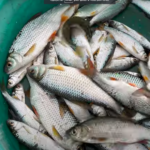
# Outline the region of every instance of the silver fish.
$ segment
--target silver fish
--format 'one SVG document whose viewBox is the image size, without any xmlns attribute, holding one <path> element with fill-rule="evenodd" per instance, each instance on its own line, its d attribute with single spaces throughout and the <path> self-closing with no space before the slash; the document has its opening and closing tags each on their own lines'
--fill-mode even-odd
<svg viewBox="0 0 150 150">
<path fill-rule="evenodd" d="M 34 59 L 32 64 L 34 65 L 38 65 L 43 64 L 44 54 L 45 51 L 44 51 L 35 59 Z"/>
<path fill-rule="evenodd" d="M 41 132 L 46 132 L 44 128 L 39 122 L 39 120 L 29 107 L 23 102 L 10 96 L 6 90 L 4 86 L 5 85 L 2 85 L 1 90 L 2 93 L 4 97 L 7 102 L 11 107 L 15 113 L 21 120 L 23 122 L 35 129 Z"/>
<path fill-rule="evenodd" d="M 108 34 L 110 35 L 108 35 L 104 37 L 103 38 L 99 48 L 95 53 L 97 53 L 93 56 L 95 56 L 95 65 L 98 71 L 99 71 L 105 67 L 106 65 L 110 60 L 115 50 L 116 44 L 116 43 L 112 35 Z"/>
<path fill-rule="evenodd" d="M 50 64 L 48 65 L 53 64 L 59 64 L 58 58 L 57 57 L 56 50 L 53 43 L 51 42 L 49 43 L 48 43 L 44 56 L 44 64 Z"/>
<path fill-rule="evenodd" d="M 65 150 L 59 146 L 56 142 L 46 135 L 41 133 L 41 132 L 38 131 L 23 123 L 12 120 L 8 120 L 7 123 L 9 127 L 12 131 L 12 132 L 19 141 L 24 144 L 28 147 L 35 150 L 49 150 L 50 148 L 56 150 Z"/>
<path fill-rule="evenodd" d="M 12 97 L 13 97 L 25 103 L 25 96 L 24 89 L 22 84 L 17 84 L 12 93 Z"/>
<path fill-rule="evenodd" d="M 104 30 L 112 34 L 119 45 L 129 52 L 131 54 L 137 58 L 143 61 L 146 61 L 147 59 L 147 55 L 144 50 L 144 49 L 141 44 L 132 37 L 129 35 L 116 29 L 110 27 L 106 27 L 105 25 Z"/>
<path fill-rule="evenodd" d="M 128 34 L 138 41 L 142 46 L 148 49 L 150 49 L 150 42 L 143 36 L 136 31 L 132 29 L 124 24 L 123 23 L 112 20 L 110 22 L 109 20 L 109 25 L 110 25 L 114 28 L 119 30 Z"/>
<path fill-rule="evenodd" d="M 81 73 L 82 70 L 77 69 L 70 67 L 56 65 L 52 66 L 38 65 L 40 66 L 33 66 L 28 69 L 28 72 L 29 76 L 36 80 L 41 85 L 53 93 L 65 98 L 69 100 L 74 100 L 86 102 L 95 103 L 114 110 L 115 112 L 120 113 L 120 106 L 106 93 L 101 89 L 86 76 Z"/>
<path fill-rule="evenodd" d="M 103 117 L 102 118 L 99 117 L 92 119 L 79 124 L 71 129 L 67 132 L 73 140 L 80 141 L 88 143 L 132 143 L 139 142 L 143 140 L 149 140 L 150 138 L 150 130 L 140 125 L 134 123 L 128 120 L 121 118 Z"/>
<path fill-rule="evenodd" d="M 147 66 L 146 63 L 145 63 L 141 61 L 139 64 L 139 69 L 141 74 L 147 85 L 148 86 L 146 86 L 149 91 L 150 89 L 150 71 Z"/>
<path fill-rule="evenodd" d="M 64 5 L 60 5 L 48 11 L 39 17 L 31 21 L 27 24 L 24 27 L 19 33 L 16 39 L 13 43 L 10 49 L 9 54 L 5 68 L 6 73 L 10 74 L 11 73 L 17 70 L 22 67 L 26 66 L 28 64 L 38 56 L 44 49 L 48 42 L 52 40 L 60 26 L 62 22 L 63 14 L 63 13 L 71 6 L 66 4 Z"/>
<path fill-rule="evenodd" d="M 150 7 L 149 9 L 150 1 L 148 0 L 132 0 L 132 3 L 139 7 L 140 8 L 149 16 L 150 16 Z"/>
<path fill-rule="evenodd" d="M 117 59 L 126 57 L 130 56 L 130 53 L 118 45 L 117 44 L 114 52 L 114 53 L 112 57 L 112 59 Z"/>
<path fill-rule="evenodd" d="M 62 62 L 64 65 L 71 66 L 77 68 L 84 68 L 84 66 L 82 60 L 77 54 L 70 46 L 68 43 L 62 40 L 58 37 L 56 37 L 54 41 L 54 46 L 57 54 L 59 58 Z"/>
<path fill-rule="evenodd" d="M 37 113 L 40 120 L 47 131 L 55 141 L 61 145 L 64 148 L 68 150 L 73 149 L 71 150 L 76 150 L 80 149 L 83 150 L 81 143 L 77 142 L 76 142 L 70 138 L 66 135 L 66 131 L 77 124 L 77 120 L 76 119 L 70 112 L 64 101 L 61 98 L 57 99 L 55 95 L 47 92 L 42 89 L 36 82 L 29 77 L 28 78 L 30 85 L 31 88 L 29 89 L 31 90 L 30 95 L 30 101 L 32 106 Z"/>
<path fill-rule="evenodd" d="M 118 0 L 114 3 L 116 4 L 112 4 L 107 7 L 105 8 L 107 9 L 105 9 L 99 13 L 90 20 L 90 24 L 91 26 L 96 23 L 99 22 L 103 22 L 107 21 L 111 19 L 117 15 L 126 8 L 126 7 L 129 2 L 129 0 Z"/>
<path fill-rule="evenodd" d="M 108 68 L 108 70 L 123 71 L 127 70 L 133 67 L 138 64 L 139 60 L 137 58 L 131 57 L 122 57 L 124 58 L 115 59 L 111 60 L 106 66 L 105 69 L 107 70 Z"/>
<path fill-rule="evenodd" d="M 123 71 L 125 72 L 132 75 L 137 77 L 142 78 L 141 74 L 136 72 L 128 71 Z"/>
</svg>

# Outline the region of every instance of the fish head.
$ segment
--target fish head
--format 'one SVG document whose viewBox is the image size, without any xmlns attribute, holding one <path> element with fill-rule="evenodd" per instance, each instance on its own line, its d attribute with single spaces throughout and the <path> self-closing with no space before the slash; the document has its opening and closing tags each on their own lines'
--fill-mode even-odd
<svg viewBox="0 0 150 150">
<path fill-rule="evenodd" d="M 21 85 L 20 83 L 16 85 L 15 90 L 16 91 L 23 91 L 23 88 L 22 83 Z"/>
<path fill-rule="evenodd" d="M 11 119 L 7 120 L 7 124 L 12 131 L 15 131 L 19 128 L 18 123 L 20 123 L 14 120 L 9 120 Z"/>
<path fill-rule="evenodd" d="M 5 71 L 8 75 L 9 74 L 17 70 L 18 68 L 19 70 L 18 66 L 20 66 L 17 64 L 21 64 L 23 60 L 23 57 L 19 54 L 15 52 L 11 53 L 10 54 L 8 57 L 7 62 L 5 66 Z"/>
<path fill-rule="evenodd" d="M 17 81 L 17 77 L 15 76 L 14 77 L 10 77 L 8 80 L 8 84 L 7 87 L 10 88 L 14 87 Z"/>
<path fill-rule="evenodd" d="M 45 65 L 34 65 L 36 66 L 32 66 L 27 69 L 27 72 L 29 76 L 37 81 L 41 80 L 45 74 L 47 69 Z"/>
<path fill-rule="evenodd" d="M 87 139 L 89 134 L 90 130 L 87 126 L 83 125 L 79 125 L 81 126 L 76 126 L 72 128 L 68 131 L 68 135 L 71 136 L 72 139 L 79 141 L 84 141 L 84 139 Z"/>
</svg>

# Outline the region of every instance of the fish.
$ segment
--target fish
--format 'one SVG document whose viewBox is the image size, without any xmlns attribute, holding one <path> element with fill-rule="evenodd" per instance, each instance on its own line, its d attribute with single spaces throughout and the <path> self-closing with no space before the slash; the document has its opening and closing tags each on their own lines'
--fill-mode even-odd
<svg viewBox="0 0 150 150">
<path fill-rule="evenodd" d="M 139 123 L 143 126 L 150 129 L 150 119 L 149 118 L 145 118 L 139 121 Z"/>
<path fill-rule="evenodd" d="M 136 122 L 140 122 L 145 119 L 149 117 L 149 116 L 142 114 L 138 112 L 131 118 L 131 119 Z"/>
<path fill-rule="evenodd" d="M 148 68 L 146 63 L 141 61 L 140 63 L 139 61 L 139 69 L 141 74 L 143 78 L 146 83 L 146 86 L 149 91 L 150 89 L 150 72 L 149 68 Z"/>
<path fill-rule="evenodd" d="M 25 95 L 23 85 L 19 83 L 20 84 L 17 84 L 13 90 L 12 94 L 12 98 L 13 97 L 25 103 Z"/>
<path fill-rule="evenodd" d="M 51 137 L 61 146 L 65 149 L 68 150 L 72 149 L 73 150 L 77 150 L 79 149 L 84 150 L 82 143 L 74 141 L 66 135 L 66 131 L 77 124 L 78 123 L 76 119 L 71 113 L 68 108 L 63 99 L 59 97 L 59 98 L 50 92 L 49 92 L 38 85 L 33 79 L 28 76 L 27 76 L 30 86 L 30 100 L 31 104 L 40 120 L 43 125 Z"/>
<path fill-rule="evenodd" d="M 102 11 L 93 17 L 90 21 L 90 26 L 94 25 L 96 23 L 101 22 L 105 22 L 111 19 L 117 15 L 126 8 L 130 1 L 128 0 L 118 0 L 114 3 L 116 4 L 112 4 L 107 7 Z"/>
<path fill-rule="evenodd" d="M 117 44 L 113 55 L 112 58 L 113 59 L 117 59 L 126 57 L 130 56 L 130 53 Z"/>
<path fill-rule="evenodd" d="M 43 63 L 48 65 L 55 64 L 59 64 L 59 61 L 57 55 L 56 50 L 54 46 L 53 42 L 49 42 L 51 43 L 48 43 L 46 50 L 44 54 L 44 62 Z"/>
<path fill-rule="evenodd" d="M 139 61 L 140 60 L 134 57 L 122 57 L 124 58 L 115 59 L 111 60 L 105 67 L 103 70 L 108 70 L 113 71 L 111 70 L 116 71 L 125 71 L 133 67 L 138 64 Z"/>
<path fill-rule="evenodd" d="M 28 64 L 27 66 L 23 67 L 18 70 L 14 72 L 9 75 L 7 87 L 10 88 L 8 89 L 12 88 L 18 84 L 25 76 L 27 72 L 27 68 L 32 65 L 30 64 L 32 63 Z"/>
<path fill-rule="evenodd" d="M 113 36 L 109 34 L 110 35 L 108 35 L 104 37 L 103 38 L 99 48 L 98 48 L 97 52 L 94 53 L 96 53 L 94 57 L 95 59 L 95 65 L 98 71 L 101 71 L 107 64 L 111 59 L 112 56 L 115 50 L 116 45 L 116 41 L 114 40 Z"/>
<path fill-rule="evenodd" d="M 5 68 L 5 72 L 8 74 L 9 74 L 25 66 L 35 59 L 44 49 L 48 42 L 52 40 L 55 36 L 60 26 L 62 21 L 61 21 L 63 17 L 63 13 L 71 6 L 67 4 L 63 5 L 60 5 L 51 9 L 37 18 L 33 20 L 26 24 L 23 28 L 19 33 L 13 43 L 9 51 L 9 55 L 6 62 Z"/>
<path fill-rule="evenodd" d="M 97 29 L 93 32 L 90 42 L 91 50 L 93 54 L 94 54 L 94 53 L 100 46 L 100 44 L 103 38 L 104 35 L 104 38 L 107 34 L 106 31 L 102 31 L 98 29 Z"/>
<path fill-rule="evenodd" d="M 9 95 L 5 88 L 5 86 L 3 82 L 1 85 L 1 90 L 2 94 L 4 97 L 6 101 L 12 109 L 16 115 L 18 117 L 19 117 L 22 122 L 39 131 L 45 133 L 46 131 L 43 126 L 38 122 L 40 122 L 39 120 L 30 108 L 22 101 L 18 98 L 15 98 Z"/>
<path fill-rule="evenodd" d="M 38 65 L 43 64 L 44 55 L 45 51 L 43 51 L 35 60 L 34 58 L 32 65 Z"/>
<path fill-rule="evenodd" d="M 150 8 L 149 10 L 150 1 L 148 0 L 132 0 L 132 3 L 137 6 L 141 9 L 149 16 L 150 16 Z"/>
<path fill-rule="evenodd" d="M 92 82 L 90 78 L 81 73 L 82 70 L 70 67 L 57 65 L 49 66 L 44 65 L 41 65 L 37 66 L 33 66 L 28 69 L 28 75 L 33 79 L 37 81 L 41 86 L 55 94 L 69 100 L 73 100 L 98 104 L 110 109 L 114 110 L 115 112 L 120 113 L 120 106 L 106 93 L 94 83 Z"/>
<path fill-rule="evenodd" d="M 112 4 L 88 4 L 86 5 L 85 5 L 80 8 L 79 8 L 77 12 L 74 16 L 76 16 L 84 18 L 91 17 L 96 15 L 104 10 L 109 6 Z"/>
<path fill-rule="evenodd" d="M 146 61 L 147 59 L 147 54 L 146 54 L 142 45 L 132 37 L 129 35 L 125 33 L 111 27 L 109 27 L 105 26 L 104 29 L 106 31 L 113 35 L 113 36 L 119 45 L 129 52 L 130 54 L 139 59 L 142 61 Z"/>
<path fill-rule="evenodd" d="M 150 52 L 148 55 L 148 58 L 147 65 L 150 70 Z"/>
<path fill-rule="evenodd" d="M 79 55 L 75 52 L 65 40 L 63 40 L 58 37 L 56 37 L 54 41 L 54 47 L 56 51 L 58 57 L 64 65 L 73 67 L 78 68 L 84 68 L 84 65 L 82 60 Z"/>
<path fill-rule="evenodd" d="M 135 143 L 131 144 L 98 144 L 97 147 L 102 149 L 103 150 L 148 150 L 145 146 L 139 143 Z"/>
<path fill-rule="evenodd" d="M 70 28 L 71 34 L 70 34 L 72 42 L 75 46 L 75 51 L 78 51 L 78 48 L 83 47 L 84 47 L 84 52 L 86 55 L 86 56 L 90 57 L 91 61 L 94 62 L 93 56 L 90 45 L 88 39 L 86 35 L 86 33 L 82 28 L 82 27 L 77 24 L 72 24 Z"/>
<path fill-rule="evenodd" d="M 73 139 L 77 141 L 88 143 L 113 143 L 132 143 L 146 141 L 150 139 L 150 130 L 129 120 L 123 118 L 105 117 L 96 117 L 98 118 L 91 119 L 82 123 L 79 124 L 67 131 L 68 135 Z M 130 135 L 129 132 L 126 131 L 130 131 Z"/>
<path fill-rule="evenodd" d="M 130 83 L 134 84 L 139 88 L 145 88 L 145 81 L 137 76 L 135 76 L 132 74 L 126 73 L 128 72 L 120 71 L 101 71 L 100 74 L 101 76 L 107 78 L 111 78 L 115 80 L 115 79 L 119 81 L 119 80 L 122 81 L 123 81 L 129 84 Z"/>
<path fill-rule="evenodd" d="M 79 122 L 83 122 L 90 119 L 94 117 L 89 111 L 90 110 L 90 106 L 89 104 L 80 102 L 72 101 L 65 99 L 64 99 L 66 103 L 69 108 L 70 112 L 74 115 Z"/>
<path fill-rule="evenodd" d="M 128 71 L 123 71 L 125 72 L 132 75 L 137 77 L 142 78 L 141 74 L 136 72 Z"/>
<path fill-rule="evenodd" d="M 55 150 L 64 150 L 63 148 L 59 146 L 56 142 L 46 135 L 25 124 L 24 123 L 13 120 L 7 120 L 7 124 L 8 126 L 11 130 L 14 135 L 21 143 L 26 145 L 28 147 L 35 150 L 49 150 L 49 148 L 51 148 Z"/>
<path fill-rule="evenodd" d="M 150 41 L 147 40 L 149 39 L 147 39 L 143 36 L 133 29 L 122 23 L 114 20 L 110 20 L 109 23 L 109 25 L 116 29 L 126 33 L 130 35 L 131 36 L 136 40 L 145 48 L 149 49 L 150 51 Z"/>
</svg>

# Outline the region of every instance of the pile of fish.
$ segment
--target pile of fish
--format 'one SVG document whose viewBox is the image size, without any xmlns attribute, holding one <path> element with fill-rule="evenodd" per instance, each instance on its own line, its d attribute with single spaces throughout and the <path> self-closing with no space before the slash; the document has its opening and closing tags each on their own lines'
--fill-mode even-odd
<svg viewBox="0 0 150 150">
<path fill-rule="evenodd" d="M 150 139 L 150 61 L 150 42 L 143 36 L 133 29 L 120 22 L 111 19 L 125 9 L 132 1 L 129 0 L 118 0 L 111 4 L 91 4 L 80 7 L 77 5 L 71 5 L 65 4 L 57 6 L 43 14 L 29 21 L 18 34 L 10 49 L 5 68 L 5 72 L 9 75 L 8 84 L 8 88 L 14 88 L 11 96 L 7 91 L 4 82 L 1 83 L 1 91 L 10 108 L 11 119 L 7 121 L 9 127 L 18 140 L 30 148 L 38 150 L 81 150 L 85 149 L 85 145 L 90 145 L 100 150 L 148 150 L 149 147 L 148 142 Z M 150 0 L 133 0 L 132 3 L 141 8 L 146 14 L 150 15 Z M 20 82 L 26 75 L 30 86 L 30 93 L 25 94 L 24 88 Z M 26 105 L 25 100 L 26 95 L 30 100 L 32 110 Z M 129 71 L 133 66 L 138 66 L 139 73 Z"/>
</svg>

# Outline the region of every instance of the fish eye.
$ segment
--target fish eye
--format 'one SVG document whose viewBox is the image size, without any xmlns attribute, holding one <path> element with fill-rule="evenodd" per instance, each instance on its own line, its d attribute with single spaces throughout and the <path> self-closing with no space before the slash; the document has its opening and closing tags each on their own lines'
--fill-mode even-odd
<svg viewBox="0 0 150 150">
<path fill-rule="evenodd" d="M 7 82 L 9 83 L 7 84 L 12 85 L 12 82 L 10 81 Z"/>
<path fill-rule="evenodd" d="M 35 73 L 35 70 L 33 69 L 29 72 L 33 74 Z"/>
<path fill-rule="evenodd" d="M 10 125 L 13 126 L 15 124 L 12 122 L 10 122 Z"/>
<path fill-rule="evenodd" d="M 12 63 L 11 62 L 7 62 L 7 66 L 10 67 L 12 66 Z"/>
<path fill-rule="evenodd" d="M 75 129 L 73 129 L 71 133 L 73 134 L 71 135 L 76 135 L 77 134 L 77 130 Z"/>
</svg>

